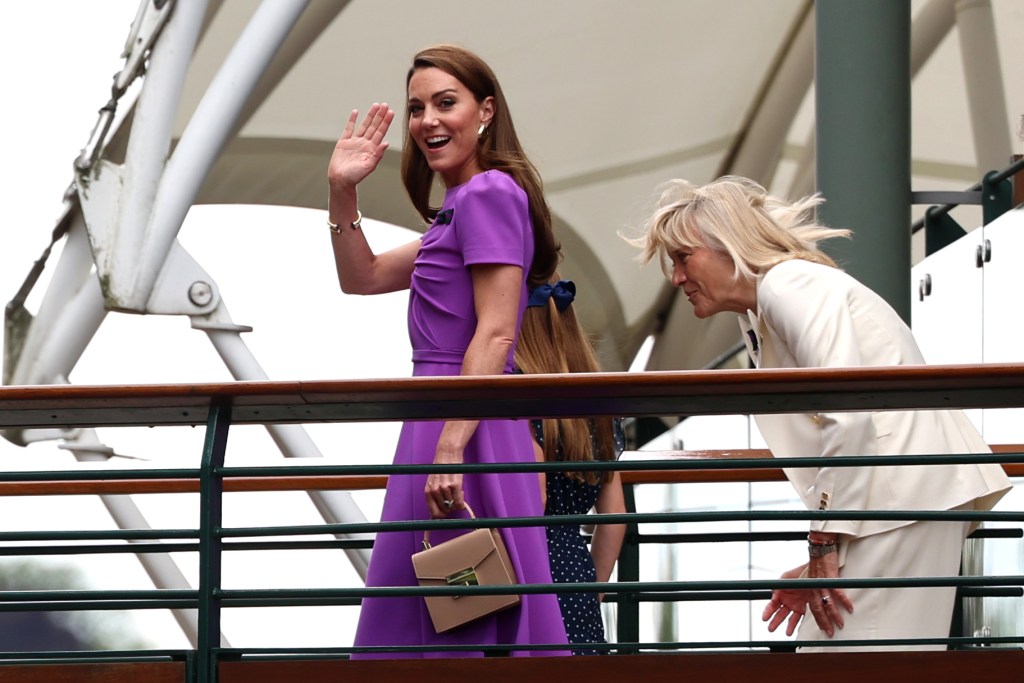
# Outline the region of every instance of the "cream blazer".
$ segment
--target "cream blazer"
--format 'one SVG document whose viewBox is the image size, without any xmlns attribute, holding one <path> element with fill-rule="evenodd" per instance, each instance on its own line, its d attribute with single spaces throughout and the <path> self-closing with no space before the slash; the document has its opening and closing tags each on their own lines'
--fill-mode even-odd
<svg viewBox="0 0 1024 683">
<path fill-rule="evenodd" d="M 771 268 L 757 283 L 757 312 L 740 319 L 752 358 L 758 368 L 842 367 L 917 365 L 926 364 L 908 326 L 881 297 L 841 270 L 801 260 L 790 260 Z M 923 410 L 756 415 L 755 421 L 774 457 L 810 456 L 990 453 L 989 447 L 964 413 L 958 410 Z M 975 509 L 990 510 L 1012 485 L 998 463 L 952 465 L 797 468 L 783 468 L 809 510 L 947 510 L 975 500 Z M 911 523 L 907 521 L 869 520 L 813 520 L 811 529 L 865 537 Z"/>
</svg>

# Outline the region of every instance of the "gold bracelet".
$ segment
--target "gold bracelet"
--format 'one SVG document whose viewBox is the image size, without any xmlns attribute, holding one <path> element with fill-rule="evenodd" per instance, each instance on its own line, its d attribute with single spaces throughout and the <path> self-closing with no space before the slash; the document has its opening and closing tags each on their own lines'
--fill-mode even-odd
<svg viewBox="0 0 1024 683">
<path fill-rule="evenodd" d="M 357 215 L 355 220 L 350 223 L 350 228 L 354 230 L 361 228 L 362 214 L 357 208 Z M 337 234 L 341 234 L 341 226 L 331 222 L 328 215 L 327 224 L 331 231 Z"/>
</svg>

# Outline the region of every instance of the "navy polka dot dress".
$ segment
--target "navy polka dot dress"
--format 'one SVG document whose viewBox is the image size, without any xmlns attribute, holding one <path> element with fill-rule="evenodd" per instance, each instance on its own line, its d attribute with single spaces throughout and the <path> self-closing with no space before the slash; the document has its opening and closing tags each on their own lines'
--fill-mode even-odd
<svg viewBox="0 0 1024 683">
<path fill-rule="evenodd" d="M 577 525 L 556 525 L 546 527 L 546 531 L 553 582 L 558 583 L 596 582 L 596 569 L 586 541 Z M 597 593 L 559 593 L 558 597 L 569 644 L 606 643 L 602 614 Z M 600 495 L 601 484 L 591 484 L 568 478 L 561 473 L 549 472 L 546 478 L 547 499 L 545 513 L 549 516 L 585 514 L 591 510 Z M 623 438 L 620 425 L 617 419 L 614 423 L 616 451 L 622 452 Z M 543 447 L 542 423 L 538 420 L 531 421 L 536 441 Z M 606 654 L 607 650 L 573 649 L 574 654 Z M 558 460 L 562 460 L 561 448 L 558 448 Z"/>
</svg>

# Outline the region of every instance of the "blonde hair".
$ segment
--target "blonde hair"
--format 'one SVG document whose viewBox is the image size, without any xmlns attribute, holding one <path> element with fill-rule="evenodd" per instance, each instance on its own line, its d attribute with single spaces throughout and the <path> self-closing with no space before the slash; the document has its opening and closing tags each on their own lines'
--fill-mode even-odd
<svg viewBox="0 0 1024 683">
<path fill-rule="evenodd" d="M 540 306 L 526 307 L 515 353 L 515 363 L 526 374 L 593 372 L 600 371 L 600 366 L 590 341 L 575 315 L 572 304 L 559 311 L 553 297 Z M 614 460 L 616 456 L 612 419 L 608 417 L 580 418 L 542 419 L 543 448 L 546 461 L 557 461 L 559 445 L 563 460 L 569 462 L 588 462 L 596 460 Z M 612 472 L 566 472 L 565 476 L 578 481 L 592 484 L 608 482 L 612 476 Z"/>
<path fill-rule="evenodd" d="M 676 179 L 665 183 L 653 214 L 645 223 L 643 237 L 626 240 L 644 251 L 639 258 L 645 263 L 658 256 L 665 275 L 671 277 L 671 255 L 680 251 L 689 251 L 704 246 L 729 255 L 735 264 L 737 277 L 754 278 L 781 262 L 792 259 L 800 259 L 835 267 L 835 262 L 819 248 L 818 242 L 835 237 L 850 237 L 850 230 L 831 228 L 815 223 L 813 210 L 825 200 L 817 194 L 794 201 L 789 201 L 769 195 L 761 185 L 747 178 L 736 176 L 724 176 L 703 186 L 696 186 L 685 180 Z"/>
</svg>

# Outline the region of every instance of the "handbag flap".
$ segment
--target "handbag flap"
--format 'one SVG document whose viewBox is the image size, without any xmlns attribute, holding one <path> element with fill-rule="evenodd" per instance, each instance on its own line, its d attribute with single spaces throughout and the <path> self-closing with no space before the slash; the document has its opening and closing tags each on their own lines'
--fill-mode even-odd
<svg viewBox="0 0 1024 683">
<path fill-rule="evenodd" d="M 491 554 L 496 552 L 495 542 L 489 529 L 477 529 L 412 555 L 415 574 L 420 579 L 430 579 L 444 581 L 449 577 L 465 570 L 475 568 Z"/>
</svg>

